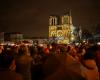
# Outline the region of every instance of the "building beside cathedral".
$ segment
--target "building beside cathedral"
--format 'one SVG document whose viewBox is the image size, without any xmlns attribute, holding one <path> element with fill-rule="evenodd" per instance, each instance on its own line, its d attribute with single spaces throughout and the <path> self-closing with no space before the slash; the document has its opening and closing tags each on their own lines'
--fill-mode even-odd
<svg viewBox="0 0 100 80">
<path fill-rule="evenodd" d="M 59 16 L 53 15 L 49 17 L 49 39 L 52 43 L 53 41 L 59 44 L 68 44 L 74 41 L 75 39 L 74 30 L 75 28 L 72 23 L 72 18 L 70 10 L 69 12 L 61 16 Z"/>
</svg>

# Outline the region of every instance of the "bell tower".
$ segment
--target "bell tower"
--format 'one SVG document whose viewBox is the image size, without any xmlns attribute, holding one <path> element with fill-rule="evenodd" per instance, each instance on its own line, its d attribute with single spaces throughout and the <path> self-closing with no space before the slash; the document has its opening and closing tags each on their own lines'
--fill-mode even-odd
<svg viewBox="0 0 100 80">
<path fill-rule="evenodd" d="M 49 19 L 49 37 L 56 37 L 56 33 L 57 27 L 56 27 L 58 23 L 58 19 L 57 16 L 50 16 Z"/>
<path fill-rule="evenodd" d="M 63 25 L 69 25 L 67 24 L 71 25 L 72 23 L 71 10 L 69 10 L 65 12 L 61 19 L 63 20 L 61 20 L 62 24 Z"/>
<path fill-rule="evenodd" d="M 58 21 L 56 16 L 50 16 L 49 21 L 49 26 L 54 26 L 58 24 L 58 22 L 56 21 Z"/>
</svg>

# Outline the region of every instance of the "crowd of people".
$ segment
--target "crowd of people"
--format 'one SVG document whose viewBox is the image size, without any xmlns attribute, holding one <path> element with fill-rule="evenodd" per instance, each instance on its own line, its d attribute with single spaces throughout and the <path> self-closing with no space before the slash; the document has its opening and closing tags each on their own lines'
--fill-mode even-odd
<svg viewBox="0 0 100 80">
<path fill-rule="evenodd" d="M 74 44 L 66 45 L 68 44 L 58 44 L 52 43 L 51 45 L 47 44 L 47 47 L 40 46 L 36 45 L 32 46 L 26 45 L 24 43 L 20 43 L 22 44 L 10 46 L 6 45 L 0 45 L 0 80 L 99 80 L 100 66 L 100 46 L 98 45 L 93 45 L 85 44 L 77 45 L 77 46 Z"/>
</svg>

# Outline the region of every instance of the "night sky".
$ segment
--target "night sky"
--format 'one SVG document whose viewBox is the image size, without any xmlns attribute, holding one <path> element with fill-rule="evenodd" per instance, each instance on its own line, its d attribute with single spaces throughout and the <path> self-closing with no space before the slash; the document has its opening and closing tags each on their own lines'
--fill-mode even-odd
<svg viewBox="0 0 100 80">
<path fill-rule="evenodd" d="M 76 26 L 83 26 L 81 27 L 85 28 L 89 27 L 87 28 L 89 29 L 91 25 L 100 24 L 100 0 L 0 0 L 0 31 L 3 32 L 19 32 L 30 35 L 31 36 L 38 36 L 36 37 L 43 36 L 47 36 L 48 34 L 48 27 L 49 21 L 48 23 L 49 16 L 53 14 L 58 15 L 63 15 L 65 11 L 65 9 L 71 9 L 72 16 L 73 20 L 73 25 Z"/>
</svg>

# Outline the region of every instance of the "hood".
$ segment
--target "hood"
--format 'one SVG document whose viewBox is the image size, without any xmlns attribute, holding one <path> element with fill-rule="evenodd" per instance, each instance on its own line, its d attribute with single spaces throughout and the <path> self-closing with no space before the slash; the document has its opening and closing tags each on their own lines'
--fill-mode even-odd
<svg viewBox="0 0 100 80">
<path fill-rule="evenodd" d="M 85 60 L 84 62 L 84 66 L 88 68 L 89 69 L 93 69 L 97 68 L 96 63 L 94 60 Z"/>
</svg>

